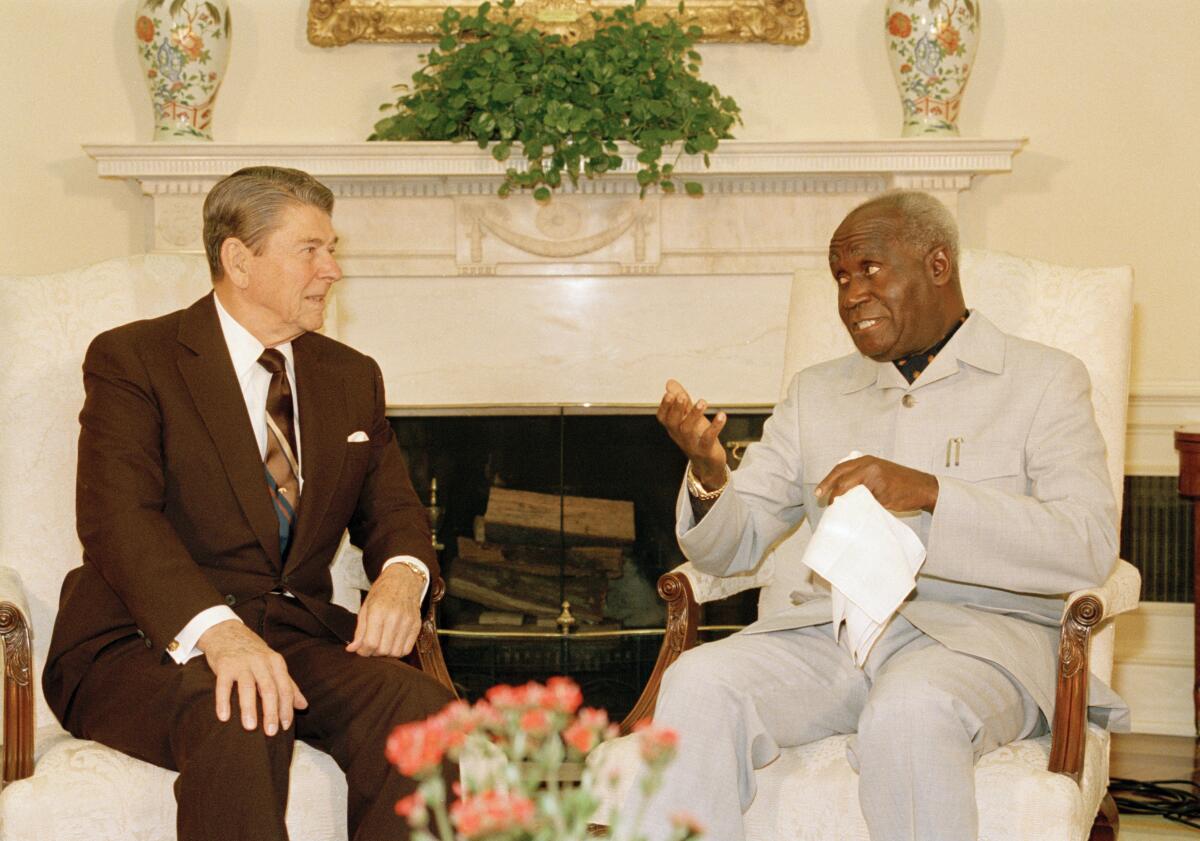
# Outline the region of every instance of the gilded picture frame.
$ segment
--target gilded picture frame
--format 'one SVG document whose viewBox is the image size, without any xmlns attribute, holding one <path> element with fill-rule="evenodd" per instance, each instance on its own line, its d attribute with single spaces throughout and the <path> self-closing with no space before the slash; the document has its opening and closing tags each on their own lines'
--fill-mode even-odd
<svg viewBox="0 0 1200 841">
<path fill-rule="evenodd" d="M 438 24 L 445 9 L 452 5 L 464 12 L 473 11 L 480 0 L 448 4 L 434 0 L 310 0 L 307 31 L 310 43 L 324 47 L 340 46 L 356 42 L 431 42 L 439 37 Z M 802 46 L 809 38 L 809 23 L 804 0 L 687 0 L 687 15 L 704 29 L 704 41 L 734 43 L 761 43 Z M 591 35 L 591 11 L 622 5 L 621 0 L 516 0 L 521 16 L 536 21 L 543 31 L 559 33 L 570 41 Z M 677 12 L 677 0 L 649 0 L 642 14 L 650 20 Z"/>
</svg>

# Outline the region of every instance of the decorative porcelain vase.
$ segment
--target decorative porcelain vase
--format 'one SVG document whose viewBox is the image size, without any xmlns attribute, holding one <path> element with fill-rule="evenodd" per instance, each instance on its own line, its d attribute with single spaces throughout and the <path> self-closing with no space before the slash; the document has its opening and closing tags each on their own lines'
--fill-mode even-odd
<svg viewBox="0 0 1200 841">
<path fill-rule="evenodd" d="M 136 44 L 155 112 L 154 140 L 171 142 L 212 141 L 211 126 L 213 105 L 228 59 L 231 25 L 227 0 L 139 0 L 135 17 Z"/>
<path fill-rule="evenodd" d="M 903 136 L 958 135 L 957 121 L 962 94 L 968 80 L 978 44 L 980 23 L 980 0 L 887 0 L 885 8 L 885 28 L 889 57 L 903 105 Z"/>
</svg>

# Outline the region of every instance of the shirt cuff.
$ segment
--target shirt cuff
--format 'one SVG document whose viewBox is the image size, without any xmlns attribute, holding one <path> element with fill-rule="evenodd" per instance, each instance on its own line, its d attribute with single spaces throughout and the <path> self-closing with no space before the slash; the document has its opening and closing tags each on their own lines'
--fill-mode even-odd
<svg viewBox="0 0 1200 841">
<path fill-rule="evenodd" d="M 197 646 L 200 637 L 210 628 L 224 621 L 233 620 L 242 621 L 232 609 L 225 605 L 217 605 L 204 610 L 199 613 L 188 622 L 167 647 L 168 654 L 176 663 L 182 665 L 203 653 Z"/>
<path fill-rule="evenodd" d="M 390 566 L 398 563 L 403 564 L 408 567 L 422 578 L 424 583 L 420 598 L 422 602 L 429 588 L 430 578 L 428 567 L 423 562 L 416 558 L 411 556 L 396 556 L 385 561 L 382 567 L 381 572 L 385 570 Z"/>
</svg>

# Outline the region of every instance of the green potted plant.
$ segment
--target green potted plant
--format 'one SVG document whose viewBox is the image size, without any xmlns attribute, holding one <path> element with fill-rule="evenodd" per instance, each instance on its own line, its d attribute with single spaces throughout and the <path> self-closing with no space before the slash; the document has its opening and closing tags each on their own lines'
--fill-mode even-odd
<svg viewBox="0 0 1200 841">
<path fill-rule="evenodd" d="M 675 164 L 682 153 L 707 157 L 741 120 L 736 102 L 699 77 L 700 55 L 694 47 L 703 30 L 669 15 L 658 22 L 638 19 L 645 0 L 607 12 L 592 12 L 594 35 L 572 43 L 529 25 L 513 12 L 514 0 L 502 0 L 498 17 L 486 1 L 471 15 L 447 8 L 440 24 L 441 39 L 422 59 L 424 64 L 401 89 L 407 92 L 380 110 L 395 111 L 378 122 L 368 140 L 474 140 L 500 161 L 508 161 L 516 146 L 527 161 L 526 167 L 510 166 L 498 193 L 503 196 L 515 189 L 532 189 L 534 198 L 546 201 L 566 176 L 574 185 L 581 173 L 590 178 L 621 166 L 618 142 L 627 142 L 638 148 L 636 177 L 643 195 L 652 184 L 667 192 L 675 191 Z M 703 192 L 699 182 L 685 182 L 684 189 L 693 196 Z M 674 151 L 670 162 L 663 162 L 664 151 Z"/>
</svg>

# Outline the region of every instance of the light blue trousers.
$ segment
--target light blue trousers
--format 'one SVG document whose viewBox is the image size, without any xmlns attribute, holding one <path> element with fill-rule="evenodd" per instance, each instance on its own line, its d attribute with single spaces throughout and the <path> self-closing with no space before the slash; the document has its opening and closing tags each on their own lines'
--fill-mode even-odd
<svg viewBox="0 0 1200 841">
<path fill-rule="evenodd" d="M 663 786 L 648 804 L 642 828 L 651 841 L 667 838 L 670 816 L 682 811 L 698 819 L 710 841 L 744 841 L 742 815 L 756 797 L 754 771 L 777 759 L 781 747 L 797 746 L 837 734 L 852 734 L 847 758 L 858 773 L 860 806 L 873 841 L 969 841 L 978 835 L 973 766 L 982 754 L 1012 741 L 1045 732 L 1046 722 L 1032 698 L 1002 669 L 986 661 L 949 650 L 896 615 L 860 670 L 834 636 L 830 625 L 756 634 L 740 634 L 687 651 L 666 673 L 654 718 L 657 724 L 675 729 L 680 735 L 679 754 L 667 770 Z M 641 804 L 640 786 L 634 786 L 621 814 L 636 814 Z"/>
</svg>

